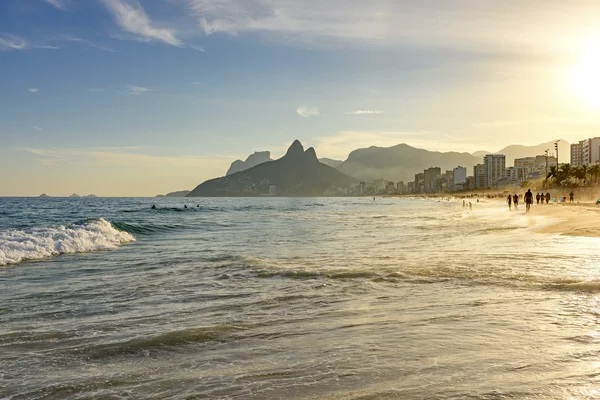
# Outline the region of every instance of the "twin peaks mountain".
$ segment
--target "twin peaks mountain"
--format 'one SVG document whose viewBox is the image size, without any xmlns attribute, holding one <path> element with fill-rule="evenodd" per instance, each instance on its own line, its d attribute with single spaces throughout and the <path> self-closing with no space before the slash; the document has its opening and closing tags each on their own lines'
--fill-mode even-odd
<svg viewBox="0 0 600 400">
<path fill-rule="evenodd" d="M 320 162 L 317 157 L 315 150 L 311 147 L 305 151 L 301 143 L 297 139 L 289 148 L 284 156 L 277 160 L 264 162 L 242 171 L 232 173 L 224 177 L 209 180 L 201 184 L 189 193 L 188 197 L 246 196 L 253 196 L 268 195 L 272 186 L 275 186 L 277 196 L 315 196 L 322 195 L 328 190 L 340 187 L 348 187 L 358 181 L 327 165 Z"/>
</svg>

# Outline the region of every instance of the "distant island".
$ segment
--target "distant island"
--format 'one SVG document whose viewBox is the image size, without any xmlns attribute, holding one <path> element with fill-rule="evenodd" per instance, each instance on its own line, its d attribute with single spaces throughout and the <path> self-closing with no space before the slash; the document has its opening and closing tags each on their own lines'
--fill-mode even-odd
<svg viewBox="0 0 600 400">
<path fill-rule="evenodd" d="M 51 196 L 49 196 L 45 193 L 42 194 L 38 197 L 41 198 L 48 198 Z"/>
<path fill-rule="evenodd" d="M 73 198 L 80 198 L 80 197 L 79 195 L 74 193 L 75 194 L 73 194 L 68 197 Z"/>
<path fill-rule="evenodd" d="M 348 176 L 331 167 L 320 162 L 314 149 L 310 148 L 305 151 L 301 143 L 297 139 L 289 148 L 284 156 L 278 160 L 265 162 L 246 170 L 234 173 L 225 177 L 209 180 L 199 185 L 189 193 L 187 197 L 251 196 L 313 196 L 334 195 L 338 190 L 346 188 L 358 183 L 356 179 Z"/>
<path fill-rule="evenodd" d="M 165 195 L 160 194 L 156 196 L 154 196 L 158 198 L 165 197 L 185 197 L 191 192 L 188 190 L 180 190 L 182 191 L 177 191 L 168 193 Z"/>
</svg>

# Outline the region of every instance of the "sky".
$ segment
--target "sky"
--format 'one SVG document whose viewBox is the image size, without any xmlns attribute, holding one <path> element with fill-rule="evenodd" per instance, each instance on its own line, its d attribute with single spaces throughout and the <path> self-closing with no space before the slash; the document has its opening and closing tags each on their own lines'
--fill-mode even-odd
<svg viewBox="0 0 600 400">
<path fill-rule="evenodd" d="M 295 139 L 316 149 L 318 156 L 344 160 L 354 148 L 405 144 L 436 151 L 496 151 L 510 144 L 533 145 L 555 139 L 575 141 L 600 135 L 600 5 L 597 0 L 453 0 L 89 0 L 1 0 L 0 11 L 0 196 L 95 194 L 101 196 L 149 196 L 194 187 L 206 179 L 223 176 L 232 161 L 246 158 L 251 152 L 268 150 L 278 158 Z"/>
</svg>

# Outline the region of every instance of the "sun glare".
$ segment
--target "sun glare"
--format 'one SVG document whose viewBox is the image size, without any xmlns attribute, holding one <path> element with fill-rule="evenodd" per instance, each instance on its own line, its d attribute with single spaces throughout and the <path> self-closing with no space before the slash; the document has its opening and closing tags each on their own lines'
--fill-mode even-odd
<svg viewBox="0 0 600 400">
<path fill-rule="evenodd" d="M 577 96 L 586 106 L 600 109 L 600 35 L 597 35 L 585 41 L 581 47 L 581 51 L 577 65 L 571 70 L 571 83 L 573 91 Z"/>
</svg>

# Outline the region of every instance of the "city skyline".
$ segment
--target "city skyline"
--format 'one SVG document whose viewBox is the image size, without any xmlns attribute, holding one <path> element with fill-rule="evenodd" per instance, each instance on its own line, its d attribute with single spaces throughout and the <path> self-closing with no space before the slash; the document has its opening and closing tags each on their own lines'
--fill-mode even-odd
<svg viewBox="0 0 600 400">
<path fill-rule="evenodd" d="M 368 4 L 353 0 L 328 2 L 306 1 L 301 6 L 290 0 L 227 1 L 209 0 L 140 1 L 130 0 L 95 0 L 84 2 L 69 0 L 8 0 L 0 3 L 0 60 L 4 68 L 0 81 L 0 168 L 4 171 L 0 195 L 36 195 L 40 193 L 145 196 L 193 187 L 201 181 L 223 175 L 230 163 L 255 151 L 269 150 L 278 158 L 296 137 L 314 148 L 319 156 L 343 160 L 351 150 L 371 146 L 391 146 L 400 143 L 436 151 L 493 151 L 509 144 L 532 145 L 560 137 L 570 142 L 597 135 L 600 128 L 600 86 L 597 73 L 600 31 L 593 17 L 600 9 L 598 2 L 582 0 L 569 5 L 552 2 L 491 1 L 476 7 L 464 0 L 450 4 L 437 0 L 418 3 L 378 0 Z"/>
</svg>

